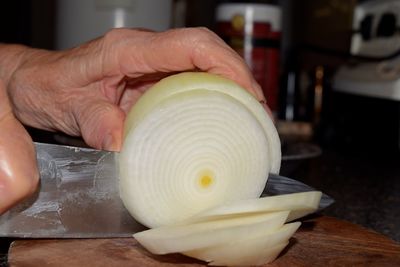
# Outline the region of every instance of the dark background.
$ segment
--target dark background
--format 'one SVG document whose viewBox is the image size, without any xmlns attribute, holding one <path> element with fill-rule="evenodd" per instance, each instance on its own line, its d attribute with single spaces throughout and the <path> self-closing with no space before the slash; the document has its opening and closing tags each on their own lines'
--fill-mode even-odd
<svg viewBox="0 0 400 267">
<path fill-rule="evenodd" d="M 281 47 L 280 77 L 282 81 L 289 70 L 293 71 L 298 75 L 308 77 L 308 83 L 301 85 L 307 87 L 312 86 L 316 67 L 321 66 L 325 69 L 324 84 L 324 99 L 321 119 L 316 124 L 312 115 L 296 119 L 312 125 L 314 132 L 313 136 L 298 136 L 293 132 L 294 138 L 283 136 L 283 148 L 290 146 L 292 142 L 310 142 L 321 147 L 323 153 L 317 158 L 294 161 L 283 161 L 282 174 L 301 180 L 331 195 L 336 199 L 336 203 L 324 212 L 325 214 L 349 220 L 380 232 L 400 242 L 400 161 L 399 151 L 400 135 L 400 111 L 399 102 L 395 101 L 351 95 L 335 92 L 331 87 L 333 75 L 340 65 L 353 60 L 349 57 L 352 17 L 355 5 L 362 1 L 350 0 L 283 0 L 281 1 L 250 1 L 254 2 L 278 4 L 282 7 L 283 21 Z M 54 0 L 14 0 L 0 2 L 0 42 L 11 43 L 20 43 L 39 48 L 54 49 L 56 14 Z M 235 2 L 206 0 L 201 1 L 187 0 L 188 11 L 185 20 L 185 26 L 206 26 L 214 31 L 215 25 L 214 10 L 220 2 Z M 29 129 L 36 140 L 52 140 L 52 134 Z M 4 251 L 9 244 L 5 240 L 0 240 Z M 285 90 L 283 81 L 280 90 Z"/>
<path fill-rule="evenodd" d="M 350 60 L 349 56 L 352 16 L 357 0 L 308 0 L 296 1 L 292 0 L 270 1 L 246 1 L 251 2 L 281 4 L 283 19 L 282 37 L 280 49 L 281 55 L 280 69 L 281 91 L 285 90 L 285 75 L 290 70 L 294 70 L 299 77 L 306 77 L 306 83 L 298 86 L 308 87 L 312 86 L 316 66 L 321 66 L 325 69 L 324 86 L 324 102 L 322 114 L 323 120 L 317 125 L 313 125 L 316 134 L 312 137 L 324 146 L 345 147 L 351 145 L 361 149 L 372 146 L 379 151 L 390 151 L 395 153 L 399 151 L 399 104 L 395 101 L 354 97 L 333 93 L 330 87 L 332 77 L 339 66 Z M 0 42 L 11 43 L 20 43 L 39 48 L 54 49 L 55 45 L 56 14 L 55 1 L 51 0 L 16 0 L 12 1 L 3 1 L 0 6 Z M 206 0 L 200 1 L 186 0 L 188 9 L 185 20 L 185 25 L 190 27 L 203 25 L 215 31 L 215 8 L 219 3 L 228 2 L 247 2 L 245 1 L 222 1 Z M 313 122 L 313 113 L 296 119 L 300 121 Z M 370 127 L 372 120 L 377 127 Z M 285 103 L 281 104 L 282 110 Z"/>
</svg>

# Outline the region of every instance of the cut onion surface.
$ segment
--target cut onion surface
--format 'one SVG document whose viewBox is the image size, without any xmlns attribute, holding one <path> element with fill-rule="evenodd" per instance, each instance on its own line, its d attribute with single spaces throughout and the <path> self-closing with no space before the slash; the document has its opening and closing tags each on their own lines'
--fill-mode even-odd
<svg viewBox="0 0 400 267">
<path fill-rule="evenodd" d="M 157 83 L 142 96 L 127 116 L 122 150 L 119 156 L 120 168 L 120 192 L 124 205 L 136 220 L 151 228 L 177 223 L 207 209 L 230 202 L 259 197 L 264 189 L 269 172 L 278 173 L 281 159 L 280 142 L 275 126 L 261 104 L 249 93 L 235 83 L 219 76 L 205 73 L 182 73 L 165 78 Z"/>
<path fill-rule="evenodd" d="M 160 254 L 175 253 L 207 248 L 219 245 L 230 244 L 236 241 L 239 241 L 241 237 L 256 237 L 264 234 L 261 233 L 269 233 L 277 231 L 282 227 L 289 213 L 288 211 L 284 211 L 267 214 L 258 214 L 235 218 L 217 220 L 195 224 L 167 226 L 156 228 L 134 234 L 135 239 L 148 250 L 155 254 Z"/>
<path fill-rule="evenodd" d="M 204 261 L 227 265 L 233 265 L 231 263 L 236 263 L 236 265 L 242 265 L 245 263 L 255 265 L 271 262 L 275 257 L 270 257 L 280 252 L 275 251 L 277 246 L 279 246 L 283 249 L 285 247 L 280 245 L 287 243 L 290 238 L 300 226 L 301 222 L 296 222 L 294 223 L 286 224 L 279 229 L 271 232 L 265 231 L 266 232 L 261 231 L 254 235 L 236 236 L 235 240 L 231 242 L 196 250 L 185 252 L 184 254 Z"/>
<path fill-rule="evenodd" d="M 240 216 L 245 216 L 252 213 L 269 212 L 288 210 L 291 211 L 286 221 L 292 221 L 307 215 L 316 211 L 318 208 L 322 194 L 320 191 L 308 191 L 310 192 L 305 192 L 266 197 L 236 201 L 209 209 L 194 216 L 185 221 L 187 223 L 206 221 L 233 216 L 237 217 Z"/>
</svg>

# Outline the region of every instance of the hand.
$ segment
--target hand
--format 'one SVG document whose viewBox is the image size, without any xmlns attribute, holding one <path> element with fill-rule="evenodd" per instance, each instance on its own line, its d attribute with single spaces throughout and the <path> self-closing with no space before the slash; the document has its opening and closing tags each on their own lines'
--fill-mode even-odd
<svg viewBox="0 0 400 267">
<path fill-rule="evenodd" d="M 180 71 L 199 70 L 220 75 L 235 81 L 248 90 L 261 101 L 265 101 L 262 91 L 253 78 L 243 60 L 216 35 L 205 29 L 179 29 L 158 33 L 141 30 L 121 29 L 112 30 L 103 37 L 66 51 L 47 51 L 18 46 L 0 45 L 0 77 L 5 80 L 7 94 L 1 86 L 0 98 L 0 214 L 24 197 L 34 191 L 38 181 L 38 173 L 33 145 L 30 138 L 16 119 L 29 126 L 52 131 L 61 131 L 74 136 L 82 136 L 88 145 L 97 148 L 109 150 L 119 150 L 121 146 L 124 120 L 126 114 L 146 89 L 163 77 Z M 9 105 L 7 93 L 11 100 Z"/>
<path fill-rule="evenodd" d="M 18 66 L 11 76 L 7 87 L 18 119 L 27 125 L 41 129 L 62 131 L 70 135 L 77 136 L 81 135 L 88 145 L 97 148 L 111 150 L 119 150 L 121 146 L 124 119 L 127 112 L 140 96 L 150 85 L 169 74 L 189 70 L 200 70 L 224 76 L 235 81 L 251 92 L 260 100 L 265 100 L 261 90 L 254 80 L 243 60 L 216 35 L 205 29 L 179 29 L 158 33 L 140 30 L 122 29 L 112 30 L 103 37 L 70 50 L 55 52 L 36 50 L 29 50 L 22 53 Z"/>
<path fill-rule="evenodd" d="M 14 204 L 27 195 L 32 194 L 37 185 L 39 178 L 36 162 L 36 157 L 33 144 L 30 137 L 23 127 L 13 115 L 3 83 L 0 80 L 0 215 Z"/>
</svg>

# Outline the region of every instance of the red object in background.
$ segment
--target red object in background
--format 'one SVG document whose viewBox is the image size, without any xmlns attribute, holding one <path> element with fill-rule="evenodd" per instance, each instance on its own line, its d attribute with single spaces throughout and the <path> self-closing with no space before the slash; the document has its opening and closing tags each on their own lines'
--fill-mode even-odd
<svg viewBox="0 0 400 267">
<path fill-rule="evenodd" d="M 217 33 L 234 49 L 243 57 L 250 68 L 255 78 L 262 88 L 267 100 L 267 104 L 275 114 L 278 107 L 279 55 L 279 46 L 281 34 L 279 29 L 280 27 L 280 10 L 278 6 L 263 4 L 221 4 L 217 10 Z"/>
</svg>

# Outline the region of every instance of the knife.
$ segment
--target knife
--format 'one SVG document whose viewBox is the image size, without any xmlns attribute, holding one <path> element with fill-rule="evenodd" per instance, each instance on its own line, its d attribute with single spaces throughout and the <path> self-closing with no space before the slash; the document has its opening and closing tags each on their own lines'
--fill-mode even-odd
<svg viewBox="0 0 400 267">
<path fill-rule="evenodd" d="M 0 237 L 31 238 L 96 238 L 131 237 L 134 233 L 147 229 L 142 225 L 135 221 L 124 207 L 119 195 L 118 184 L 118 172 L 116 162 L 117 153 L 92 149 L 41 143 L 35 143 L 38 163 L 41 178 L 39 188 L 36 193 L 4 214 L 0 218 Z M 316 190 L 311 187 L 293 179 L 273 174 L 270 174 L 263 195 L 273 195 Z M 324 193 L 319 208 L 324 209 L 335 201 Z"/>
</svg>

